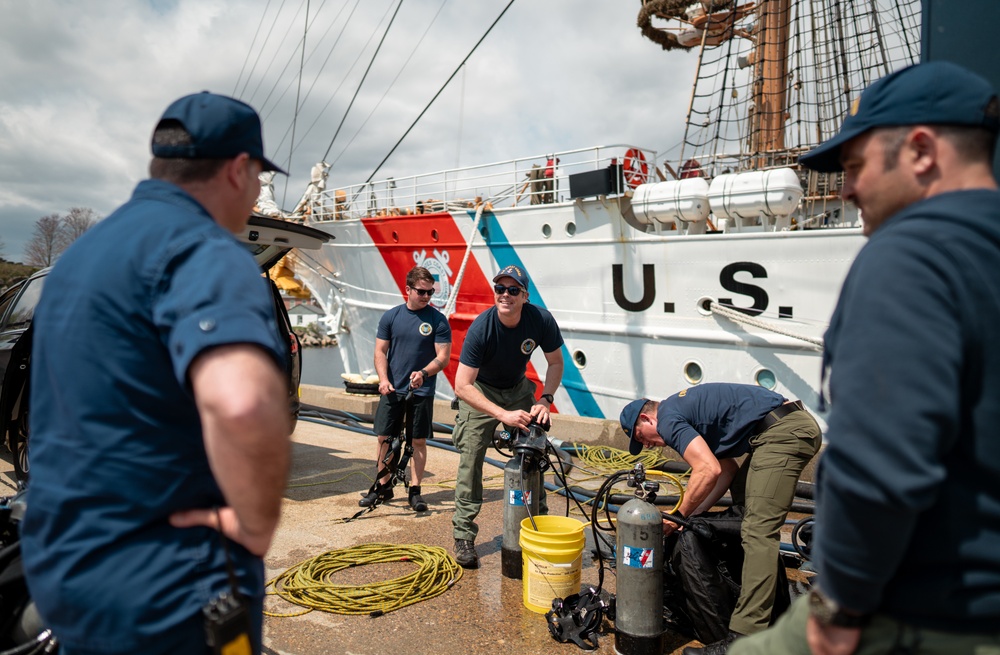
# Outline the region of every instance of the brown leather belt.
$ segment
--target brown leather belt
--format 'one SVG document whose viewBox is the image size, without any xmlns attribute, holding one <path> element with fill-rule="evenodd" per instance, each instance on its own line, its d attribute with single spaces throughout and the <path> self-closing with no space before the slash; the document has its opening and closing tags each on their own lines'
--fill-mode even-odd
<svg viewBox="0 0 1000 655">
<path fill-rule="evenodd" d="M 801 400 L 796 401 L 784 404 L 774 409 L 757 422 L 754 427 L 752 434 L 756 435 L 760 434 L 775 424 L 781 419 L 790 414 L 797 411 L 804 410 L 805 408 Z"/>
</svg>

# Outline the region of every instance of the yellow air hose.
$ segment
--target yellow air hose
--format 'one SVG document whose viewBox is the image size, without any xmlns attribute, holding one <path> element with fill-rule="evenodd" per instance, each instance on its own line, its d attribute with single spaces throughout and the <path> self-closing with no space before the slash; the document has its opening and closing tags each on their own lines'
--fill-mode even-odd
<svg viewBox="0 0 1000 655">
<path fill-rule="evenodd" d="M 267 583 L 266 588 L 274 587 L 267 595 L 275 595 L 307 609 L 300 612 L 281 614 L 265 611 L 265 615 L 273 617 L 286 617 L 303 615 L 315 609 L 336 614 L 377 616 L 441 595 L 462 577 L 463 570 L 444 548 L 417 544 L 370 543 L 324 553 L 295 565 Z M 332 581 L 335 574 L 345 569 L 371 564 L 400 563 L 411 563 L 417 566 L 417 570 L 407 575 L 385 581 L 362 585 L 340 585 Z"/>
</svg>

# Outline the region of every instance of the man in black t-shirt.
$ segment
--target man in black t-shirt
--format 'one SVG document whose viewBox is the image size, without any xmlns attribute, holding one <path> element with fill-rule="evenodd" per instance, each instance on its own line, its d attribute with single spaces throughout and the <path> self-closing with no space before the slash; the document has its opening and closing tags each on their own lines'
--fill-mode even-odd
<svg viewBox="0 0 1000 655">
<path fill-rule="evenodd" d="M 455 390 L 459 400 L 459 411 L 452 440 L 461 453 L 456 484 L 454 530 L 456 559 L 464 568 L 478 568 L 478 558 L 473 545 L 479 529 L 474 521 L 481 508 L 483 491 L 482 472 L 485 455 L 498 424 L 514 429 L 527 429 L 532 420 L 541 423 L 548 422 L 553 395 L 560 385 L 563 371 L 562 337 L 554 318 L 547 310 L 528 304 L 528 278 L 522 267 L 512 265 L 504 268 L 494 277 L 495 305 L 475 319 L 466 335 L 456 376 Z M 536 348 L 541 348 L 548 366 L 541 395 L 536 399 L 536 385 L 525 376 L 530 356 Z M 544 514 L 544 488 L 540 500 Z"/>
</svg>

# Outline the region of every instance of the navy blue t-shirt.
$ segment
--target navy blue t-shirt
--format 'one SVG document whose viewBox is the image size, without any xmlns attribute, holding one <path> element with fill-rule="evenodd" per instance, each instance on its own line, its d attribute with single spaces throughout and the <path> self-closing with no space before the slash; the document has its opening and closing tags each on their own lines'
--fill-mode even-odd
<svg viewBox="0 0 1000 655">
<path fill-rule="evenodd" d="M 563 345 L 562 334 L 550 312 L 530 304 L 523 304 L 519 324 L 512 328 L 505 327 L 500 320 L 495 306 L 484 312 L 475 319 L 467 332 L 459 362 L 478 370 L 477 380 L 501 390 L 512 388 L 524 377 L 531 354 L 537 346 L 545 353 L 553 352 Z"/>
<path fill-rule="evenodd" d="M 718 459 L 736 457 L 748 453 L 752 427 L 767 414 L 784 403 L 786 399 L 779 394 L 755 385 L 724 383 L 704 383 L 684 390 L 661 401 L 657 413 L 657 431 L 667 444 L 682 455 L 688 446 L 697 436 L 701 436 Z"/>
<path fill-rule="evenodd" d="M 398 393 L 409 387 L 409 375 L 426 367 L 436 356 L 435 343 L 451 343 L 451 329 L 446 317 L 438 310 L 428 305 L 417 311 L 411 311 L 405 303 L 385 312 L 380 319 L 376 335 L 378 339 L 390 341 L 388 353 L 388 372 L 390 381 Z M 414 395 L 425 396 L 434 396 L 437 374 L 424 381 L 420 388 L 414 391 Z"/>
<path fill-rule="evenodd" d="M 35 316 L 31 384 L 31 474 L 27 514 L 22 527 L 22 551 L 30 592 L 46 622 L 67 646 L 112 652 L 142 652 L 172 625 L 195 616 L 207 601 L 228 586 L 219 534 L 208 528 L 173 528 L 167 520 L 175 511 L 226 504 L 208 464 L 199 417 L 188 379 L 188 367 L 200 353 L 215 346 L 240 343 L 256 345 L 285 367 L 285 351 L 279 341 L 269 289 L 251 255 L 190 196 L 167 182 L 148 180 L 138 184 L 131 200 L 81 237 L 64 253 L 49 276 Z M 235 543 L 229 548 L 243 593 L 259 598 L 263 592 L 263 562 Z"/>
</svg>

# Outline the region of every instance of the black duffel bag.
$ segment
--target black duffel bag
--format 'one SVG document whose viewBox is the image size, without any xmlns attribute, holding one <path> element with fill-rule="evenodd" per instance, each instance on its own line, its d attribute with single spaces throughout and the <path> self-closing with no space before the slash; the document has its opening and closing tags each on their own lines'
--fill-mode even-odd
<svg viewBox="0 0 1000 655">
<path fill-rule="evenodd" d="M 743 507 L 735 506 L 722 511 L 706 513 L 689 519 L 690 528 L 671 534 L 665 541 L 664 593 L 663 598 L 665 620 L 669 629 L 707 644 L 726 638 L 729 632 L 729 622 L 740 593 L 743 559 L 740 529 L 743 517 Z M 779 559 L 776 563 L 779 579 L 772 616 L 771 624 L 787 609 L 791 601 L 784 566 Z"/>
</svg>

